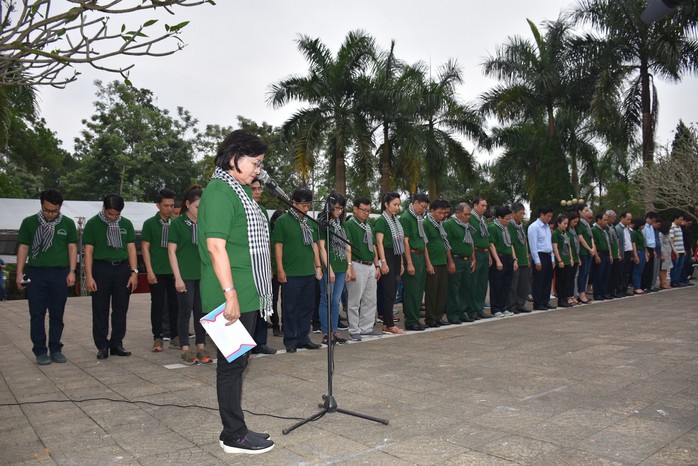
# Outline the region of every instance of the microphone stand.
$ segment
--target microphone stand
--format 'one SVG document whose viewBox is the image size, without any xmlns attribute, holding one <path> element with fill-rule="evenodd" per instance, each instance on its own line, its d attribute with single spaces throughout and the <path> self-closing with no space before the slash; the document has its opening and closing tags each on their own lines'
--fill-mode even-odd
<svg viewBox="0 0 698 466">
<path fill-rule="evenodd" d="M 331 313 L 331 293 L 329 277 L 330 259 L 330 243 L 331 237 L 337 237 L 351 247 L 351 243 L 332 232 L 329 226 L 329 217 L 332 211 L 331 206 L 330 197 L 328 197 L 325 203 L 325 212 L 327 212 L 327 217 L 323 222 L 319 222 L 294 206 L 291 202 L 282 196 L 274 190 L 269 190 L 272 194 L 292 209 L 305 216 L 310 220 L 319 226 L 320 230 L 325 233 L 325 247 L 327 262 L 326 272 L 323 277 L 325 281 L 326 313 L 328 325 L 327 374 L 327 393 L 322 396 L 323 402 L 317 406 L 321 410 L 289 427 L 282 430 L 282 434 L 286 435 L 309 422 L 318 420 L 328 413 L 332 413 L 336 412 L 380 423 L 386 425 L 390 424 L 388 420 L 339 408 L 333 393 L 334 355 L 333 325 Z"/>
</svg>

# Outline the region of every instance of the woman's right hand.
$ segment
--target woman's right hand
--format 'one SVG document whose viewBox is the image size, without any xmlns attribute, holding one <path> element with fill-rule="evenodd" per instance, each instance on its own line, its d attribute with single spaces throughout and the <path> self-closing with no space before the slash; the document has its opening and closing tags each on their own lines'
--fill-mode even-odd
<svg viewBox="0 0 698 466">
<path fill-rule="evenodd" d="M 287 277 L 284 270 L 281 270 L 277 272 L 277 278 L 279 282 L 280 283 L 287 283 Z"/>
<path fill-rule="evenodd" d="M 223 316 L 228 322 L 224 325 L 228 326 L 231 325 L 240 318 L 240 309 L 237 294 L 235 289 L 226 294 L 225 308 L 224 309 Z"/>
<path fill-rule="evenodd" d="M 86 280 L 85 285 L 88 291 L 91 292 L 96 292 L 97 290 L 97 286 L 95 281 L 93 278 L 87 277 Z"/>
<path fill-rule="evenodd" d="M 158 283 L 156 275 L 153 273 L 151 272 L 147 274 L 147 280 L 149 284 L 156 284 Z"/>
<path fill-rule="evenodd" d="M 186 288 L 184 283 L 182 279 L 181 278 L 179 279 L 175 279 L 175 288 L 178 292 L 182 293 L 186 292 Z"/>
</svg>

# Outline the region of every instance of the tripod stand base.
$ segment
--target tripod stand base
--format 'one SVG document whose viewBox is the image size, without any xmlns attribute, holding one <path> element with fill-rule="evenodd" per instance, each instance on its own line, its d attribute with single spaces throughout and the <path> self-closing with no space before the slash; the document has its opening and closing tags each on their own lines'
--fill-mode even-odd
<svg viewBox="0 0 698 466">
<path fill-rule="evenodd" d="M 288 428 L 282 430 L 282 434 L 286 435 L 297 428 L 309 422 L 317 420 L 321 418 L 326 414 L 336 412 L 372 421 L 386 425 L 390 422 L 386 419 L 382 419 L 367 415 L 338 408 L 336 401 L 332 395 L 323 395 L 324 403 L 319 404 L 320 411 Z"/>
</svg>

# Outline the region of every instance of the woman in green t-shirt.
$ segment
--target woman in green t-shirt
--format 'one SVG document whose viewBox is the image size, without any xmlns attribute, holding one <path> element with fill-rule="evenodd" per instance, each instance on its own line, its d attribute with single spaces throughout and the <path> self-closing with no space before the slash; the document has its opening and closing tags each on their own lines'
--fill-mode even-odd
<svg viewBox="0 0 698 466">
<path fill-rule="evenodd" d="M 178 308 L 178 332 L 182 349 L 181 359 L 185 364 L 210 363 L 214 361 L 205 349 L 206 334 L 199 320 L 203 317 L 200 289 L 201 263 L 198 246 L 198 208 L 203 189 L 198 185 L 192 185 L 185 194 L 181 206 L 181 215 L 173 220 L 169 230 L 168 256 L 175 280 L 175 288 L 177 292 Z M 191 351 L 187 338 L 192 312 L 194 317 L 195 340 L 197 348 L 196 352 Z"/>
<path fill-rule="evenodd" d="M 404 271 L 402 258 L 405 250 L 404 243 L 404 232 L 398 217 L 400 209 L 400 195 L 396 192 L 389 192 L 384 195 L 381 201 L 381 215 L 377 220 L 374 228 L 376 239 L 376 244 L 381 272 L 381 276 L 378 282 L 379 294 L 381 301 L 378 305 L 382 311 L 383 327 L 382 332 L 392 334 L 403 334 L 407 332 L 396 326 L 393 311 L 398 279 Z"/>
<path fill-rule="evenodd" d="M 564 215 L 560 214 L 556 219 L 555 224 L 555 229 L 552 234 L 552 245 L 556 263 L 555 273 L 556 277 L 556 284 L 555 286 L 559 307 L 572 307 L 568 301 L 571 276 L 571 244 L 569 236 L 566 233 L 569 222 L 568 218 Z"/>
<path fill-rule="evenodd" d="M 581 304 L 576 295 L 577 287 L 576 288 L 578 270 L 581 263 L 580 254 L 581 246 L 576 229 L 579 222 L 579 215 L 574 209 L 567 214 L 568 222 L 568 228 L 566 233 L 570 239 L 571 251 L 571 264 L 569 272 L 570 276 L 568 292 L 567 294 L 569 303 L 573 305 Z"/>
</svg>

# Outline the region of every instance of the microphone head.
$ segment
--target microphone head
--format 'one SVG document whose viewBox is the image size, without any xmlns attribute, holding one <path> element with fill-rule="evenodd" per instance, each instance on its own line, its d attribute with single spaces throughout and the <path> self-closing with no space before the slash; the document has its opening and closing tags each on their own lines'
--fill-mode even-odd
<svg viewBox="0 0 698 466">
<path fill-rule="evenodd" d="M 257 176 L 258 179 L 264 183 L 266 183 L 270 181 L 271 179 L 267 172 L 263 169 L 261 169 L 259 174 Z"/>
</svg>

